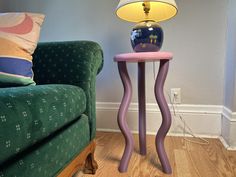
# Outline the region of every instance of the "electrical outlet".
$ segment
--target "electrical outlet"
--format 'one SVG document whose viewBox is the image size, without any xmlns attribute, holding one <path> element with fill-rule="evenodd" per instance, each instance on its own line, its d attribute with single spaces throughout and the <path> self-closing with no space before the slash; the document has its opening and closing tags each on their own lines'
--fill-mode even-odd
<svg viewBox="0 0 236 177">
<path fill-rule="evenodd" d="M 180 104 L 181 102 L 181 89 L 179 88 L 171 88 L 171 102 L 175 104 Z"/>
</svg>

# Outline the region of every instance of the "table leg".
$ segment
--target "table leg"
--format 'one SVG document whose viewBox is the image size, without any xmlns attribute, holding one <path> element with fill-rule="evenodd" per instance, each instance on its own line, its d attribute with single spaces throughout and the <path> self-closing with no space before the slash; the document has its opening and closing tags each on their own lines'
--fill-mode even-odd
<svg viewBox="0 0 236 177">
<path fill-rule="evenodd" d="M 132 87 L 130 79 L 128 73 L 126 65 L 126 62 L 125 62 L 121 61 L 123 62 L 118 62 L 118 66 L 119 72 L 123 85 L 124 89 L 124 93 L 120 107 L 118 113 L 117 119 L 119 127 L 125 139 L 125 149 L 122 158 L 120 162 L 119 169 L 120 172 L 126 172 L 128 167 L 129 162 L 134 148 L 134 140 L 130 131 L 127 124 L 126 119 L 126 114 L 131 100 L 132 92 Z"/>
<path fill-rule="evenodd" d="M 138 94 L 139 112 L 139 140 L 140 154 L 142 155 L 146 155 L 146 109 L 145 92 L 145 62 L 139 62 L 138 65 Z"/>
<path fill-rule="evenodd" d="M 169 61 L 167 60 L 161 60 L 160 63 L 159 71 L 156 79 L 155 86 L 155 94 L 156 100 L 160 108 L 160 109 L 162 116 L 162 123 L 160 128 L 157 133 L 156 138 L 156 148 L 162 167 L 164 172 L 171 175 L 172 171 L 166 152 L 164 146 L 164 141 L 165 137 L 168 132 L 171 125 L 171 114 L 168 106 L 164 96 L 163 90 L 164 84 L 168 71 L 169 65 Z"/>
</svg>

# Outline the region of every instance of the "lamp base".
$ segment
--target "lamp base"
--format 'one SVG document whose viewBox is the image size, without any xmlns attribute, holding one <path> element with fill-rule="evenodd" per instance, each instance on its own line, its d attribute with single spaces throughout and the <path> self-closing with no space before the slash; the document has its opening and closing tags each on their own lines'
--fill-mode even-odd
<svg viewBox="0 0 236 177">
<path fill-rule="evenodd" d="M 159 24 L 153 21 L 145 21 L 137 24 L 133 29 L 131 33 L 131 43 L 134 51 L 137 52 L 152 52 L 159 51 L 161 48 L 163 42 L 163 38 L 164 36 L 162 28 L 159 25 Z"/>
</svg>

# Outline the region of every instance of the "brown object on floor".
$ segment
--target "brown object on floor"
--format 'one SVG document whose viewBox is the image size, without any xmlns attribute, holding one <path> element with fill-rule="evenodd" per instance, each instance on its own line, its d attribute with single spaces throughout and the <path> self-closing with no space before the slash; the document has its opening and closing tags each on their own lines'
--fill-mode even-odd
<svg viewBox="0 0 236 177">
<path fill-rule="evenodd" d="M 56 177 L 71 177 L 79 170 L 84 170 L 82 171 L 86 174 L 95 174 L 98 167 L 98 166 L 94 158 L 94 154 L 96 145 L 95 140 L 93 140 L 69 165 Z"/>
<path fill-rule="evenodd" d="M 206 139 L 209 141 L 209 145 L 203 145 L 195 144 L 185 141 L 183 137 L 175 137 L 167 136 L 165 142 L 166 150 L 173 170 L 172 175 L 167 175 L 162 172 L 160 163 L 155 148 L 155 136 L 151 135 L 147 135 L 147 155 L 142 157 L 139 153 L 139 148 L 138 135 L 134 135 L 135 145 L 135 150 L 131 158 L 127 173 L 119 173 L 118 168 L 119 164 L 124 148 L 124 139 L 121 133 L 111 133 L 97 132 L 96 140 L 97 144 L 95 153 L 95 157 L 98 163 L 99 167 L 95 175 L 86 175 L 82 173 L 78 173 L 75 177 L 227 177 L 236 177 L 236 151 L 227 151 L 218 139 Z M 198 139 L 192 138 L 190 140 L 196 140 Z"/>
</svg>

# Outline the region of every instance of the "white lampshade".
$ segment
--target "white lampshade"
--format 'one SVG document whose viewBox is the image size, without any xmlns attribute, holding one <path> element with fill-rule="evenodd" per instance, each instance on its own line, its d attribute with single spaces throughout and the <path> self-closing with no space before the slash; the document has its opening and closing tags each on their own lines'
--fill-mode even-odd
<svg viewBox="0 0 236 177">
<path fill-rule="evenodd" d="M 158 22 L 170 19 L 176 15 L 178 10 L 175 0 L 120 0 L 120 1 L 117 8 L 116 13 L 118 17 L 124 20 L 132 22 L 139 22 L 147 20 L 152 20 Z M 147 1 L 150 5 L 150 10 L 147 16 L 144 11 L 143 4 L 143 3 Z"/>
</svg>

